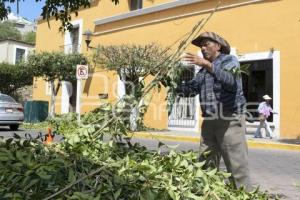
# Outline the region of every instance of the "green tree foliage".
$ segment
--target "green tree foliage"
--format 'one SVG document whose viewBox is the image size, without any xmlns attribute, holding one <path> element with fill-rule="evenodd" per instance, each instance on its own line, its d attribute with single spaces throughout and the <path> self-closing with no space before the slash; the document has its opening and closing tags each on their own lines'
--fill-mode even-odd
<svg viewBox="0 0 300 200">
<path fill-rule="evenodd" d="M 0 40 L 3 39 L 10 39 L 21 40 L 22 38 L 22 36 L 19 30 L 14 27 L 13 23 L 6 21 L 5 22 L 1 22 L 0 25 Z"/>
<path fill-rule="evenodd" d="M 45 4 L 42 10 L 41 17 L 42 15 L 43 19 L 48 21 L 53 17 L 57 20 L 61 20 L 61 25 L 60 30 L 63 31 L 67 29 L 71 30 L 72 26 L 73 25 L 69 22 L 73 19 L 71 19 L 71 13 L 75 13 L 76 17 L 78 14 L 79 9 L 89 7 L 91 1 L 89 0 L 45 0 Z M 18 1 L 16 0 L 3 0 L 1 1 L 0 2 L 0 20 L 7 18 L 7 16 L 11 9 L 6 5 L 4 4 L 9 2 L 11 3 L 15 3 Z M 111 0 L 113 3 L 118 4 L 120 0 Z M 38 2 L 43 0 L 34 0 Z"/>
<path fill-rule="evenodd" d="M 129 45 L 125 45 L 99 46 L 94 52 L 93 56 L 93 60 L 96 65 L 104 68 L 108 70 L 112 70 L 117 72 L 119 76 L 125 85 L 126 95 L 132 96 L 135 102 L 140 102 L 143 95 L 143 90 L 145 87 L 145 78 L 151 74 L 157 73 L 159 68 L 163 68 L 167 67 L 164 64 L 168 57 L 169 50 L 164 50 L 159 44 L 151 43 L 152 44 L 142 45 L 135 44 Z M 138 127 L 142 128 L 143 120 L 143 113 L 139 112 L 136 104 L 132 104 L 132 121 L 131 119 L 132 130 L 136 130 Z"/>
<path fill-rule="evenodd" d="M 87 59 L 81 54 L 65 54 L 61 52 L 43 52 L 39 53 L 36 53 L 28 56 L 28 59 L 27 64 L 36 70 L 34 72 L 36 77 L 42 77 L 47 81 L 56 81 L 54 80 L 63 81 L 61 80 L 67 81 L 71 81 L 76 79 L 76 65 L 79 64 L 85 64 L 87 63 Z"/>
<path fill-rule="evenodd" d="M 22 62 L 18 63 L 18 64 L 14 65 L 6 63 L 0 63 L 0 91 L 3 93 L 10 95 L 14 95 L 17 89 L 21 88 L 25 86 L 31 85 L 33 81 L 33 71 L 31 67 L 27 65 Z"/>
<path fill-rule="evenodd" d="M 71 81 L 76 80 L 76 64 L 87 64 L 87 59 L 81 54 L 65 54 L 61 52 L 42 52 L 30 55 L 29 55 L 27 63 L 30 67 L 34 69 L 34 77 L 42 77 L 45 81 L 49 81 L 51 85 L 52 90 L 51 94 L 50 112 L 50 116 L 54 116 L 55 110 L 55 99 L 59 90 L 62 81 Z M 58 83 L 55 85 L 55 81 Z"/>
<path fill-rule="evenodd" d="M 23 37 L 23 41 L 34 44 L 36 43 L 36 32 L 28 32 L 26 33 L 25 33 Z"/>
<path fill-rule="evenodd" d="M 99 46 L 94 53 L 93 58 L 94 62 L 98 65 L 108 70 L 112 70 L 117 72 L 120 77 L 124 78 L 127 84 L 126 93 L 128 95 L 132 95 L 138 99 L 142 96 L 142 90 L 144 86 L 144 80 L 149 74 L 154 74 L 158 71 L 158 67 L 162 69 L 168 55 L 168 51 L 165 51 L 162 47 L 154 43 L 150 43 L 152 44 L 142 45 L 135 44 L 129 45 L 125 45 Z"/>
</svg>

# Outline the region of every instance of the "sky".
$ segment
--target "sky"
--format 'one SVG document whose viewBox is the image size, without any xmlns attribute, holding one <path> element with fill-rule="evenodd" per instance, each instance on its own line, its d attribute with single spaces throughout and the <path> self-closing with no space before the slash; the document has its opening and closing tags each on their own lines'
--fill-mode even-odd
<svg viewBox="0 0 300 200">
<path fill-rule="evenodd" d="M 33 21 L 39 17 L 42 11 L 42 8 L 45 2 L 45 0 L 39 1 L 41 2 L 37 2 L 34 0 L 24 0 L 26 1 L 20 0 L 19 5 L 19 16 L 25 17 L 26 18 L 31 21 Z M 15 14 L 17 13 L 17 5 L 16 3 L 12 4 L 11 3 L 7 3 L 6 5 L 11 7 L 11 11 Z"/>
</svg>

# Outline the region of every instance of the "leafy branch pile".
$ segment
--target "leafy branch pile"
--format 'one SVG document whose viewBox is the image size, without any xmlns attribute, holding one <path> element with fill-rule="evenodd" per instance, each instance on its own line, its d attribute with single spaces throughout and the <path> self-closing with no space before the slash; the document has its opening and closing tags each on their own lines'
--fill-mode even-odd
<svg viewBox="0 0 300 200">
<path fill-rule="evenodd" d="M 266 195 L 259 192 L 247 193 L 242 190 L 236 190 L 223 183 L 228 174 L 215 170 L 202 170 L 203 163 L 198 163 L 196 154 L 192 152 L 180 153 L 171 150 L 168 154 L 162 154 L 158 151 L 150 151 L 138 144 L 115 142 L 105 142 L 101 140 L 94 141 L 92 146 L 88 138 L 96 131 L 90 128 L 78 130 L 79 141 L 72 141 L 68 137 L 66 142 L 50 146 L 46 146 L 35 140 L 21 140 L 17 135 L 15 139 L 1 140 L 0 145 L 0 195 L 2 199 L 103 199 L 107 200 L 124 199 L 141 199 L 149 200 L 160 199 L 164 200 L 177 199 L 267 199 Z"/>
<path fill-rule="evenodd" d="M 136 143 L 132 143 L 126 135 L 129 128 L 124 121 L 128 115 L 125 108 L 131 98 L 125 98 L 113 106 L 106 104 L 93 113 L 89 113 L 82 117 L 83 124 L 77 125 L 74 115 L 69 115 L 62 118 L 53 118 L 52 125 L 57 125 L 58 132 L 64 135 L 64 141 L 48 146 L 35 139 L 22 140 L 17 135 L 13 138 L 0 141 L 0 198 L 5 199 L 76 199 L 135 200 L 154 200 L 158 199 L 167 200 L 230 199 L 245 200 L 251 199 L 259 200 L 268 199 L 268 195 L 257 191 L 248 193 L 241 189 L 237 190 L 224 182 L 229 175 L 213 169 L 202 169 L 203 163 L 199 163 L 197 159 L 198 155 L 192 152 L 179 153 L 172 150 L 168 153 L 161 153 L 164 143 L 159 143 L 159 151 L 151 151 Z"/>
</svg>

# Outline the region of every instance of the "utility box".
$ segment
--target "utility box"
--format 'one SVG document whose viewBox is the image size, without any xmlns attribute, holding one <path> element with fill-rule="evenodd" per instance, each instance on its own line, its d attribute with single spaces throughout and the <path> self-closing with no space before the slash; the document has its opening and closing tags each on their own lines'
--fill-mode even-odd
<svg viewBox="0 0 300 200">
<path fill-rule="evenodd" d="M 48 116 L 48 111 L 49 105 L 48 101 L 26 101 L 24 104 L 24 121 L 30 123 L 35 123 L 45 121 Z"/>
</svg>

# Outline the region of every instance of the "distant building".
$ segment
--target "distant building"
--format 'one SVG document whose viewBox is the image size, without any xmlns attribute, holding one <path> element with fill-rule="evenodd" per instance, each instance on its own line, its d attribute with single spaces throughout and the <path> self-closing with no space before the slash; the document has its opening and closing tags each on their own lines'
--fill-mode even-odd
<svg viewBox="0 0 300 200">
<path fill-rule="evenodd" d="M 15 64 L 27 58 L 27 56 L 30 52 L 34 50 L 35 46 L 34 44 L 29 43 L 15 40 L 11 39 L 2 39 L 4 40 L 0 40 L 0 53 L 1 51 L 0 58 L 0 63 L 3 62 L 9 63 L 11 64 Z"/>
<path fill-rule="evenodd" d="M 6 62 L 11 64 L 15 64 L 20 61 L 26 59 L 29 52 L 33 51 L 35 47 L 35 44 L 30 43 L 13 39 L 8 38 L 6 39 L 0 39 L 0 62 Z M 19 30 L 22 35 L 23 35 L 29 32 L 36 32 L 36 23 L 28 20 L 23 17 L 15 15 L 14 13 L 10 13 L 5 21 L 11 22 L 14 26 L 15 28 Z"/>
<path fill-rule="evenodd" d="M 20 31 L 23 36 L 24 33 L 31 32 L 36 32 L 36 23 L 28 20 L 23 17 L 15 15 L 14 13 L 10 13 L 6 21 L 12 22 L 16 28 Z"/>
</svg>

